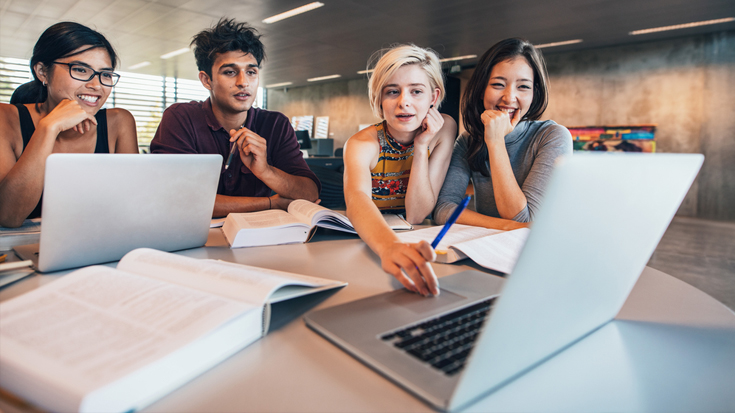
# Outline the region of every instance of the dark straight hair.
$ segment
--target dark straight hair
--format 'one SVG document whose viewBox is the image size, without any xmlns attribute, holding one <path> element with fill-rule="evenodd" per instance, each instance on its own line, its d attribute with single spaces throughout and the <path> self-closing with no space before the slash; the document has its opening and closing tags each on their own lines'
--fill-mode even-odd
<svg viewBox="0 0 735 413">
<path fill-rule="evenodd" d="M 519 38 L 510 38 L 501 41 L 492 46 L 481 58 L 464 91 L 461 102 L 461 110 L 465 129 L 469 135 L 469 143 L 467 153 L 468 162 L 472 171 L 479 171 L 485 176 L 489 176 L 487 161 L 487 148 L 484 141 L 484 126 L 481 120 L 481 116 L 484 111 L 484 96 L 492 70 L 497 63 L 523 56 L 532 69 L 534 74 L 532 102 L 527 113 L 521 120 L 536 120 L 540 118 L 548 104 L 548 77 L 545 62 L 540 52 L 529 41 Z"/>
<path fill-rule="evenodd" d="M 215 26 L 209 29 L 202 31 L 194 36 L 190 46 L 194 46 L 194 54 L 198 70 L 205 72 L 211 79 L 213 66 L 218 54 L 222 54 L 232 51 L 241 51 L 244 53 L 251 54 L 256 60 L 259 67 L 265 58 L 264 46 L 260 40 L 260 36 L 255 28 L 249 26 L 244 22 L 238 22 L 233 19 L 221 18 Z"/>
<path fill-rule="evenodd" d="M 21 103 L 35 103 L 38 111 L 38 105 L 47 99 L 47 88 L 39 79 L 33 67 L 38 63 L 42 63 L 50 73 L 54 61 L 81 53 L 94 48 L 103 48 L 108 52 L 113 70 L 117 65 L 117 55 L 109 41 L 100 33 L 90 28 L 75 22 L 59 22 L 46 29 L 39 38 L 34 47 L 30 65 L 31 70 L 34 80 L 22 85 L 16 89 L 11 97 L 10 104 Z"/>
</svg>

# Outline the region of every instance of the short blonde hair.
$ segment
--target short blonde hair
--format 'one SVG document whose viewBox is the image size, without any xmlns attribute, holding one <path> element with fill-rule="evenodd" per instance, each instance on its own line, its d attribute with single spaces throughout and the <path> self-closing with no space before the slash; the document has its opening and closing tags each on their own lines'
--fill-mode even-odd
<svg viewBox="0 0 735 413">
<path fill-rule="evenodd" d="M 369 61 L 368 68 L 375 62 L 373 70 L 369 76 L 368 89 L 370 105 L 373 112 L 378 118 L 384 119 L 381 102 L 383 88 L 390 78 L 404 65 L 417 64 L 425 71 L 431 83 L 432 91 L 437 88 L 441 91 L 435 107 L 439 108 L 445 96 L 445 91 L 443 75 L 439 58 L 433 50 L 426 48 L 422 48 L 412 44 L 394 45 L 390 48 L 381 50 L 373 54 Z"/>
</svg>

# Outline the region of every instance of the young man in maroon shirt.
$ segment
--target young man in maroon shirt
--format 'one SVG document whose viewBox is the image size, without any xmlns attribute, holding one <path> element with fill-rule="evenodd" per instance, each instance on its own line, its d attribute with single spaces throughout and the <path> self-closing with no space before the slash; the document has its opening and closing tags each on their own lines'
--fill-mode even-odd
<svg viewBox="0 0 735 413">
<path fill-rule="evenodd" d="M 210 97 L 204 102 L 177 103 L 166 109 L 150 147 L 152 153 L 188 153 L 221 154 L 224 159 L 213 213 L 214 217 L 225 216 L 231 212 L 245 212 L 276 208 L 285 209 L 292 199 L 317 200 L 321 184 L 303 159 L 294 131 L 285 115 L 252 107 L 259 83 L 259 72 L 265 55 L 263 46 L 255 29 L 233 20 L 222 19 L 216 26 L 198 33 L 192 42 L 201 82 L 210 92 Z M 237 145 L 236 152 L 227 168 L 224 166 L 233 145 Z"/>
</svg>

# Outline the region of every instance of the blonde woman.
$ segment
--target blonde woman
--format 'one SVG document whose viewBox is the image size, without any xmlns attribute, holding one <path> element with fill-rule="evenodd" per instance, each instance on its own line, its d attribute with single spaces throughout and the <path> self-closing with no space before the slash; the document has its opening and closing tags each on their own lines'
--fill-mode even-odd
<svg viewBox="0 0 735 413">
<path fill-rule="evenodd" d="M 405 213 L 407 220 L 414 224 L 420 223 L 432 212 L 448 168 L 458 127 L 451 117 L 439 113 L 438 109 L 445 95 L 441 65 L 438 57 L 433 51 L 412 45 L 400 45 L 380 53 L 368 84 L 370 105 L 375 115 L 384 121 L 360 131 L 347 141 L 344 148 L 345 170 L 345 197 L 348 216 L 360 236 L 380 258 L 383 270 L 392 275 L 408 290 L 424 295 L 439 294 L 438 281 L 429 262 L 435 260 L 435 253 L 427 242 L 412 244 L 401 243 L 382 217 L 381 212 Z"/>
</svg>

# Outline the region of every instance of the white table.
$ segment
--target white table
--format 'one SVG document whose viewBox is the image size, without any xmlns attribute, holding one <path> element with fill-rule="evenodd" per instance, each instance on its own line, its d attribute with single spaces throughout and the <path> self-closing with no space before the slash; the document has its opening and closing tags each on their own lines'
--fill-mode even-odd
<svg viewBox="0 0 735 413">
<path fill-rule="evenodd" d="M 533 370 L 469 407 L 470 411 L 735 411 L 735 313 L 706 294 L 683 282 L 651 268 L 646 268 L 617 318 Z M 212 258 L 345 281 L 350 284 L 338 292 L 303 298 L 274 306 L 272 330 L 268 335 L 146 409 L 152 412 L 284 411 L 330 412 L 401 411 L 432 411 L 429 407 L 307 328 L 301 318 L 306 311 L 331 306 L 399 288 L 399 284 L 381 270 L 378 258 L 356 237 L 331 233 L 319 235 L 312 243 L 230 250 L 219 230 L 212 230 L 206 247 L 184 251 L 180 254 L 200 258 Z M 0 290 L 0 302 L 55 279 L 58 275 L 37 275 Z M 437 275 L 442 276 L 478 267 L 466 260 L 460 265 L 433 264 Z M 0 399 L 0 409 L 8 406 Z"/>
</svg>

